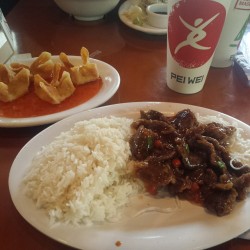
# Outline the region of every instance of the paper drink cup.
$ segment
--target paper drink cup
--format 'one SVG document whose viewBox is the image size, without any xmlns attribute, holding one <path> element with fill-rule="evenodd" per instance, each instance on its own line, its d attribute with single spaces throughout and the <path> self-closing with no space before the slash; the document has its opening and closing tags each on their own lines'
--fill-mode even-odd
<svg viewBox="0 0 250 250">
<path fill-rule="evenodd" d="M 243 36 L 250 18 L 250 0 L 232 0 L 221 35 L 214 54 L 213 60 L 211 65 L 214 67 L 227 67 L 232 66 L 233 62 L 234 56 L 237 52 L 237 49 Z"/>
<path fill-rule="evenodd" d="M 201 91 L 205 82 L 209 68 L 211 64 L 214 52 L 220 36 L 231 0 L 168 0 L 169 19 L 168 20 L 167 49 L 167 86 L 174 91 L 185 94 L 192 94 Z"/>
</svg>

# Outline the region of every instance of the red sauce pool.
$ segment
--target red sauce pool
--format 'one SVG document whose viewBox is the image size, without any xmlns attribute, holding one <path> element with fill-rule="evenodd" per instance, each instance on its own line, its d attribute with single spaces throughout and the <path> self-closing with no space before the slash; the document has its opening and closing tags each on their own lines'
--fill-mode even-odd
<svg viewBox="0 0 250 250">
<path fill-rule="evenodd" d="M 102 84 L 102 80 L 98 78 L 98 80 L 82 85 L 77 86 L 75 91 L 72 96 L 71 96 L 59 104 L 51 104 L 44 101 L 37 97 L 34 91 L 30 90 L 30 92 L 23 96 L 11 102 L 5 103 L 0 100 L 0 116 L 8 118 L 23 118 L 39 116 L 51 114 L 63 111 L 74 107 L 84 103 L 97 94 L 101 88 Z"/>
</svg>

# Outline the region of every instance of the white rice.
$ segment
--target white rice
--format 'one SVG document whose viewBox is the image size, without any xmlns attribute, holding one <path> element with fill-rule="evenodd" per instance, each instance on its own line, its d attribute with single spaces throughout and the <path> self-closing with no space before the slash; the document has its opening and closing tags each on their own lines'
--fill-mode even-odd
<svg viewBox="0 0 250 250">
<path fill-rule="evenodd" d="M 110 118 L 103 118 L 93 119 L 76 123 L 72 129 L 59 135 L 53 142 L 43 148 L 33 159 L 31 168 L 24 180 L 26 194 L 35 201 L 37 207 L 45 209 L 49 216 L 52 223 L 59 222 L 78 224 L 92 224 L 93 222 L 116 221 L 121 217 L 120 208 L 127 204 L 131 195 L 137 194 L 141 187 L 128 177 L 127 163 L 131 154 L 128 141 L 131 134 L 130 127 L 132 120 L 125 118 L 112 117 Z"/>
</svg>

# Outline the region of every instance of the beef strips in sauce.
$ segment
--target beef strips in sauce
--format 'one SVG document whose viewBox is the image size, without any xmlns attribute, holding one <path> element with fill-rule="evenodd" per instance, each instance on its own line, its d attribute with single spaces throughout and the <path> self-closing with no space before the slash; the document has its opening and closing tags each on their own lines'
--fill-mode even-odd
<svg viewBox="0 0 250 250">
<path fill-rule="evenodd" d="M 245 199 L 250 185 L 250 169 L 239 161 L 233 160 L 234 167 L 231 166 L 232 160 L 227 148 L 229 142 L 236 129 L 231 126 L 224 126 L 221 124 L 213 122 L 208 124 L 202 124 L 198 122 L 194 114 L 188 109 L 179 112 L 174 116 L 169 117 L 155 110 L 151 110 L 147 112 L 141 111 L 141 118 L 131 125 L 136 130 L 130 140 L 130 145 L 135 168 L 135 175 L 144 182 L 146 188 L 152 195 L 156 195 L 159 190 L 166 190 L 172 195 L 176 195 L 180 197 L 202 205 L 211 212 L 221 216 L 225 215 L 231 212 L 236 202 Z"/>
</svg>

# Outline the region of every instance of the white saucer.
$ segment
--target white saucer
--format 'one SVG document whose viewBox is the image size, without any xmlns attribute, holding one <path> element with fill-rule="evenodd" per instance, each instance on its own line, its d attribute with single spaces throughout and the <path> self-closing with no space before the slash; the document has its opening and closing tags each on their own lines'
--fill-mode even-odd
<svg viewBox="0 0 250 250">
<path fill-rule="evenodd" d="M 167 33 L 167 29 L 156 28 L 152 26 L 145 22 L 143 25 L 144 26 L 135 25 L 125 14 L 126 10 L 127 12 L 128 10 L 131 5 L 132 4 L 128 1 L 125 1 L 120 7 L 118 11 L 119 17 L 122 22 L 129 27 L 136 30 L 146 33 L 156 35 L 166 35 Z"/>
</svg>

